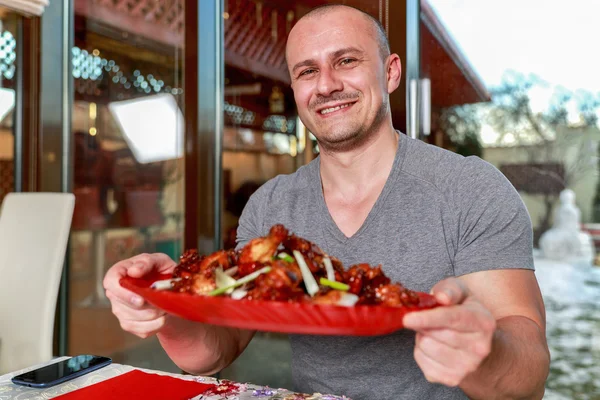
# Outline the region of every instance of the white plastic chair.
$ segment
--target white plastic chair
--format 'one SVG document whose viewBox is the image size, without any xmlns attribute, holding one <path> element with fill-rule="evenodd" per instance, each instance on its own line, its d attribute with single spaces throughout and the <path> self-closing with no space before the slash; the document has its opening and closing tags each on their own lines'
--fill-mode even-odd
<svg viewBox="0 0 600 400">
<path fill-rule="evenodd" d="M 0 213 L 0 375 L 50 360 L 52 356 L 55 311 L 61 276 L 74 208 L 75 199 L 73 195 L 68 193 L 10 193 L 4 199 Z"/>
</svg>

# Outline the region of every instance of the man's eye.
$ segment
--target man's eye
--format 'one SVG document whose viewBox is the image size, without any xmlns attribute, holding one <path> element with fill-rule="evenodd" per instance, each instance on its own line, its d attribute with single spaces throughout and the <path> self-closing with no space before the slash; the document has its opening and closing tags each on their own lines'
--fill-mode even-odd
<svg viewBox="0 0 600 400">
<path fill-rule="evenodd" d="M 316 71 L 313 69 L 307 69 L 303 71 L 298 75 L 301 76 L 305 76 L 311 74 Z"/>
<path fill-rule="evenodd" d="M 341 65 L 348 65 L 356 61 L 355 59 L 349 58 L 344 58 L 346 59 L 342 59 L 340 62 Z"/>
</svg>

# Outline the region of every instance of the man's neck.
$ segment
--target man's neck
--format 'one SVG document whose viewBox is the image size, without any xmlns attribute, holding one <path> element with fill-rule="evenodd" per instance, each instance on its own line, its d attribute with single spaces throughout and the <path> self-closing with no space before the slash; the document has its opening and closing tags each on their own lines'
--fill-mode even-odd
<svg viewBox="0 0 600 400">
<path fill-rule="evenodd" d="M 377 185 L 386 180 L 390 173 L 397 150 L 398 140 L 398 134 L 391 125 L 385 124 L 379 131 L 373 134 L 372 138 L 364 143 L 361 147 L 345 152 L 322 152 L 320 156 L 320 172 L 324 191 L 345 196 L 349 200 L 354 198 L 366 189 L 369 190 L 373 185 Z"/>
</svg>

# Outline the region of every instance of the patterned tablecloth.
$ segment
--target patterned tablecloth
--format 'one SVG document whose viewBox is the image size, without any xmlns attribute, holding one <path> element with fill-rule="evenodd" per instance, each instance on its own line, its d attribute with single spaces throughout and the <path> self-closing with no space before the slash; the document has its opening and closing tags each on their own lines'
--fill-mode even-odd
<svg viewBox="0 0 600 400">
<path fill-rule="evenodd" d="M 16 375 L 40 367 L 36 366 L 0 376 L 0 400 L 42 400 L 51 399 L 61 395 L 123 374 L 135 369 L 130 365 L 113 364 L 70 381 L 47 389 L 34 389 L 13 384 L 10 379 Z M 301 400 L 350 400 L 345 397 L 317 394 L 310 395 L 294 393 L 284 389 L 277 389 L 248 384 L 234 383 L 228 382 L 227 387 L 233 389 L 226 393 L 208 397 L 200 395 L 192 400 Z M 211 384 L 220 384 L 215 378 L 175 374 L 152 370 L 140 369 L 141 371 L 174 377 L 186 380 L 191 380 Z M 56 362 L 69 357 L 62 357 L 51 362 Z"/>
</svg>

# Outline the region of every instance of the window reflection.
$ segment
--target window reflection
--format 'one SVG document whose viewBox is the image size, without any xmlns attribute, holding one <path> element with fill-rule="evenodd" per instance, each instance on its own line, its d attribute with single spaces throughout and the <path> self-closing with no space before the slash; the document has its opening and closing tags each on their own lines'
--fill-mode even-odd
<svg viewBox="0 0 600 400">
<path fill-rule="evenodd" d="M 16 67 L 15 63 L 16 59 L 16 32 L 17 16 L 9 11 L 0 7 L 0 205 L 5 195 L 15 190 L 15 184 L 14 180 L 15 174 L 14 133 L 14 121 L 13 121 L 15 102 L 15 79 Z"/>
<path fill-rule="evenodd" d="M 477 155 L 497 167 L 518 191 L 530 214 L 534 231 L 534 249 L 536 272 L 546 307 L 547 335 L 552 361 L 546 388 L 547 398 L 591 398 L 600 391 L 598 362 L 600 314 L 598 310 L 600 274 L 593 264 L 600 265 L 600 257 L 593 258 L 593 246 L 600 254 L 600 188 L 598 159 L 600 148 L 600 82 L 597 77 L 598 54 L 589 51 L 589 38 L 599 36 L 597 17 L 600 6 L 597 2 L 575 1 L 565 8 L 555 3 L 538 1 L 520 2 L 517 12 L 507 10 L 503 2 L 429 0 L 422 3 L 421 17 L 426 25 L 421 34 L 422 76 L 431 80 L 431 135 L 423 139 L 465 155 Z M 551 251 L 543 243 L 564 220 L 558 213 L 565 200 L 573 197 L 578 211 L 571 207 L 573 228 L 568 241 L 554 242 Z M 443 57 L 439 52 L 436 29 L 445 26 L 448 54 Z M 579 247 L 579 257 L 556 259 L 559 253 L 571 253 Z M 530 29 L 535 19 L 536 29 Z"/>
<path fill-rule="evenodd" d="M 102 287 L 102 280 L 107 269 L 116 262 L 144 252 L 163 252 L 176 259 L 182 253 L 184 172 L 183 167 L 183 2 L 176 1 L 169 5 L 140 2 L 134 9 L 120 2 L 98 2 L 91 0 L 76 0 L 75 5 L 75 39 L 72 51 L 74 94 L 72 117 L 74 156 L 73 191 L 76 197 L 70 252 L 70 313 L 69 352 L 73 354 L 100 354 L 110 356 L 117 362 L 177 371 L 154 340 L 142 341 L 123 331 L 111 312 Z"/>
<path fill-rule="evenodd" d="M 285 47 L 287 36 L 298 19 L 316 5 L 340 2 L 303 0 L 289 1 L 231 0 L 226 3 L 224 23 L 225 71 L 225 85 L 223 159 L 224 205 L 223 227 L 225 247 L 235 246 L 235 232 L 241 211 L 251 195 L 263 183 L 279 174 L 289 174 L 313 160 L 319 154 L 315 139 L 298 118 L 285 59 Z M 238 360 L 223 372 L 222 377 L 238 381 L 247 381 L 277 387 L 292 387 L 289 362 L 290 352 L 287 336 L 275 334 L 257 334 L 249 346 Z M 385 24 L 388 1 L 349 0 L 342 3 L 357 7 L 380 19 Z"/>
</svg>

